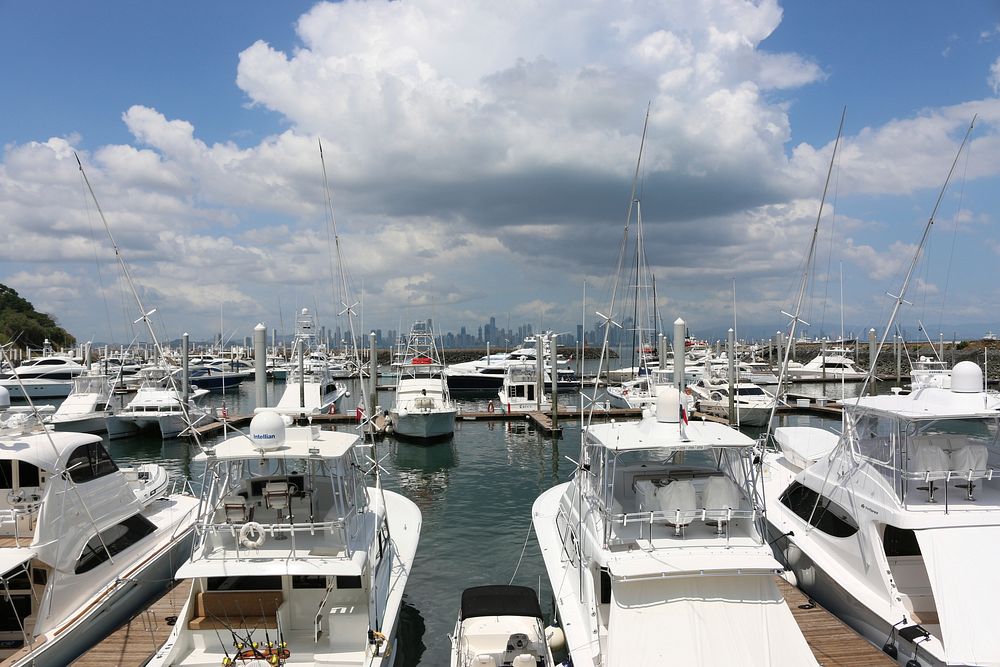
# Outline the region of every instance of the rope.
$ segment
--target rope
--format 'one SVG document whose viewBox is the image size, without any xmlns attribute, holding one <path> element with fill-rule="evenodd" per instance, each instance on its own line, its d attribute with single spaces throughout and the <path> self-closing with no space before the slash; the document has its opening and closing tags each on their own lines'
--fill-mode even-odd
<svg viewBox="0 0 1000 667">
<path fill-rule="evenodd" d="M 526 550 L 526 546 L 531 533 L 533 523 L 529 520 L 528 528 L 522 548 L 520 556 L 515 567 L 514 573 L 513 573 L 508 585 L 512 584 L 516 576 Z"/>
</svg>

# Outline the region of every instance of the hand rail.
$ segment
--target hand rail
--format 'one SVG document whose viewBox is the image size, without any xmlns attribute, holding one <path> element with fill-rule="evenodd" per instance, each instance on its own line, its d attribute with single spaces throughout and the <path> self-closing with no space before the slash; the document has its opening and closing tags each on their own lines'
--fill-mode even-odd
<svg viewBox="0 0 1000 667">
<path fill-rule="evenodd" d="M 326 604 L 330 594 L 334 588 L 334 583 L 335 579 L 332 579 L 328 585 L 324 596 L 318 608 L 314 621 L 314 642 L 318 642 L 321 635 L 321 627 L 320 629 L 323 614 L 323 610 Z"/>
</svg>

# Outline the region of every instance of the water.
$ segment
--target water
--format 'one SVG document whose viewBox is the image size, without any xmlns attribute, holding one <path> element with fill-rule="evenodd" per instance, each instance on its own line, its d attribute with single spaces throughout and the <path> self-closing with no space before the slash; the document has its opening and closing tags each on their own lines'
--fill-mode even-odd
<svg viewBox="0 0 1000 667">
<path fill-rule="evenodd" d="M 577 420 L 562 420 L 563 436 L 552 439 L 533 429 L 526 420 L 475 422 L 458 420 L 453 439 L 427 446 L 398 441 L 390 436 L 379 442 L 377 449 L 387 473 L 383 479 L 385 488 L 401 493 L 418 504 L 424 518 L 417 555 L 405 593 L 400 629 L 400 666 L 448 664 L 450 646 L 449 635 L 453 630 L 463 589 L 471 586 L 512 582 L 539 590 L 543 611 L 549 619 L 552 614 L 551 591 L 535 536 L 529 533 L 532 503 L 545 490 L 570 479 L 573 465 L 566 457 L 578 458 L 580 430 Z M 156 462 L 168 468 L 175 477 L 189 479 L 199 488 L 202 471 L 191 462 L 198 447 L 182 439 L 163 442 L 158 438 L 145 435 L 112 441 L 108 448 L 118 463 Z M 255 405 L 254 383 L 245 381 L 237 391 L 206 396 L 206 405 L 221 407 L 224 401 L 230 415 L 248 415 Z M 795 425 L 820 425 L 827 422 L 815 417 L 793 417 Z M 459 402 L 466 411 L 483 409 L 483 399 Z M 276 402 L 284 384 L 269 384 L 269 401 Z M 560 394 L 560 403 L 579 404 L 579 393 Z M 386 407 L 392 404 L 392 392 L 379 391 L 379 404 Z M 360 396 L 355 385 L 344 405 L 353 406 Z M 343 424 L 341 430 L 354 428 Z M 746 431 L 753 436 L 760 431 Z"/>
</svg>

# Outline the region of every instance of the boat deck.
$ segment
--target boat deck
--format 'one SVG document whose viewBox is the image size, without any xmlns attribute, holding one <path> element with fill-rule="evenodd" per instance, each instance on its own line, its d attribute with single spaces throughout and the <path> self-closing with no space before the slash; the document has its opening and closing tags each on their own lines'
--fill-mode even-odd
<svg viewBox="0 0 1000 667">
<path fill-rule="evenodd" d="M 828 611 L 811 601 L 798 589 L 779 577 L 774 577 L 777 585 L 801 630 L 816 660 L 825 667 L 894 667 L 897 663 L 862 637 Z"/>
<path fill-rule="evenodd" d="M 75 667 L 105 667 L 109 665 L 130 666 L 144 665 L 154 653 L 166 640 L 172 630 L 172 620 L 176 619 L 189 594 L 191 586 L 190 579 L 179 582 L 151 605 L 136 615 L 108 637 L 71 664 Z"/>
</svg>

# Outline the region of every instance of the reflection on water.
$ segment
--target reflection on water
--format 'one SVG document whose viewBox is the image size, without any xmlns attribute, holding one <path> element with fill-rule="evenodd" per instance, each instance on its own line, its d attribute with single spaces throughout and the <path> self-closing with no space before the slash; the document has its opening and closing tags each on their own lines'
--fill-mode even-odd
<svg viewBox="0 0 1000 667">
<path fill-rule="evenodd" d="M 398 484 L 405 494 L 420 507 L 422 512 L 443 496 L 449 482 L 450 471 L 457 463 L 457 456 L 453 438 L 446 441 L 428 445 L 415 444 L 408 442 L 393 441 L 391 445 L 397 471 Z"/>
</svg>

